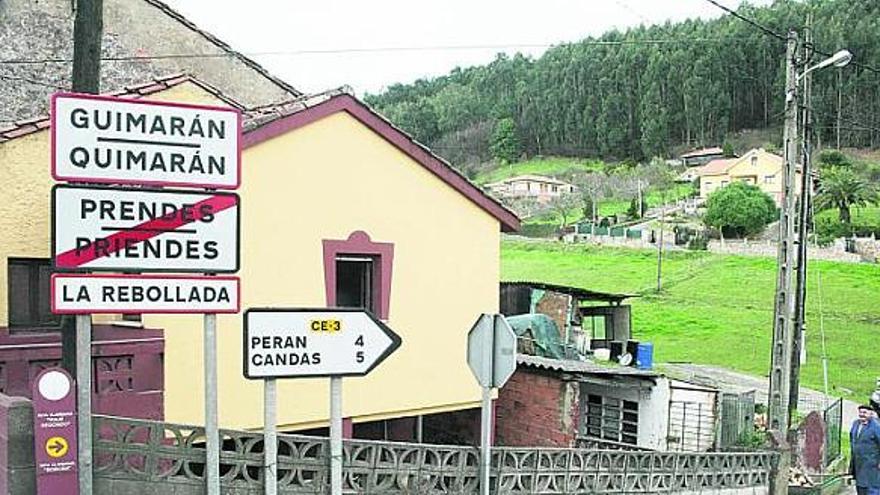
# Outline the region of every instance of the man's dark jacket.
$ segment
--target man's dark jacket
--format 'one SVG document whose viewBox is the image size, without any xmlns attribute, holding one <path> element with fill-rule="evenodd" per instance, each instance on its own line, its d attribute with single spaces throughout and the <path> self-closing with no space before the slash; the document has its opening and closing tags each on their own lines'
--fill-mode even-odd
<svg viewBox="0 0 880 495">
<path fill-rule="evenodd" d="M 856 485 L 860 487 L 880 488 L 880 423 L 870 419 L 859 434 L 858 430 L 861 423 L 857 420 L 853 424 L 850 434 L 852 453 L 852 473 L 856 481 Z"/>
</svg>

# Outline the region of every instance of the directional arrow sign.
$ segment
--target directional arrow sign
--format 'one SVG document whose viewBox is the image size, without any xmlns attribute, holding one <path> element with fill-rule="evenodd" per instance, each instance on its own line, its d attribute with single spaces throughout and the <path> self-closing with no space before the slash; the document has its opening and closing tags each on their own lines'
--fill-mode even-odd
<svg viewBox="0 0 880 495">
<path fill-rule="evenodd" d="M 46 450 L 49 455 L 54 458 L 62 457 L 64 455 L 68 452 L 68 444 L 66 440 L 62 437 L 51 437 L 47 442 L 46 446 Z"/>
<path fill-rule="evenodd" d="M 401 345 L 401 338 L 370 313 L 359 309 L 289 309 L 253 308 L 246 311 L 244 320 L 243 371 L 245 377 L 251 379 L 294 377 L 357 376 L 366 375 Z"/>
</svg>

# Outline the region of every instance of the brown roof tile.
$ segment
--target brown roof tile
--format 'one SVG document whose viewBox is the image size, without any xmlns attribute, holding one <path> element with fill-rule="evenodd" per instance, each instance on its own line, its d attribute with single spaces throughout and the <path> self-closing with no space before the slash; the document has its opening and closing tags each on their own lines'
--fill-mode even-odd
<svg viewBox="0 0 880 495">
<path fill-rule="evenodd" d="M 724 174 L 740 159 L 736 158 L 731 158 L 729 159 L 714 159 L 702 166 L 697 168 L 697 174 L 701 176 Z"/>
<path fill-rule="evenodd" d="M 4 133 L 3 137 L 8 139 L 12 139 L 35 132 L 35 131 L 39 130 L 38 127 L 32 124 L 26 124 L 28 125 L 18 126 L 15 128 Z"/>
<path fill-rule="evenodd" d="M 187 75 L 175 74 L 165 76 L 137 85 L 129 86 L 121 90 L 111 92 L 106 94 L 121 98 L 130 98 L 135 99 L 165 90 L 185 82 L 191 82 L 239 110 L 243 110 L 242 105 L 221 92 L 214 86 Z M 44 115 L 24 120 L 20 120 L 9 126 L 0 129 L 0 143 L 19 137 L 50 127 L 50 117 Z"/>
</svg>

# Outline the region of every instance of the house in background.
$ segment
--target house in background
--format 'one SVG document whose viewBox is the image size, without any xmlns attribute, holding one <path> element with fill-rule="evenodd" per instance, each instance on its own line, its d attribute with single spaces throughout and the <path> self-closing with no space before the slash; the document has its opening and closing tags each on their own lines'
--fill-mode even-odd
<svg viewBox="0 0 880 495">
<path fill-rule="evenodd" d="M 538 202 L 545 203 L 563 194 L 576 191 L 577 187 L 567 182 L 555 178 L 536 175 L 523 175 L 484 185 L 484 189 L 494 196 L 503 199 L 530 197 L 535 198 Z"/>
<path fill-rule="evenodd" d="M 705 199 L 714 191 L 727 186 L 730 182 L 729 169 L 737 162 L 738 158 L 730 158 L 728 159 L 720 158 L 711 161 L 702 166 L 695 168 L 694 170 L 699 178 L 700 188 L 700 198 Z"/>
<path fill-rule="evenodd" d="M 711 192 L 735 182 L 742 182 L 756 186 L 769 195 L 779 207 L 782 203 L 782 178 L 783 158 L 762 148 L 757 148 L 749 151 L 739 158 L 731 159 L 713 160 L 697 170 L 700 177 L 700 197 L 706 199 Z M 795 183 L 796 188 L 800 190 L 799 173 Z"/>
<path fill-rule="evenodd" d="M 710 161 L 724 157 L 723 149 L 719 147 L 708 147 L 710 148 L 705 148 L 693 150 L 680 156 L 681 162 L 687 167 L 695 167 L 704 165 Z"/>
</svg>

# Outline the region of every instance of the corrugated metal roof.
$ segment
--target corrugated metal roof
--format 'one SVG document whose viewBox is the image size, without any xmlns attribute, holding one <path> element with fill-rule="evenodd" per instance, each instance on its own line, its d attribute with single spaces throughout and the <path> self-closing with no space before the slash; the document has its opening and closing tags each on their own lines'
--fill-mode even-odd
<svg viewBox="0 0 880 495">
<path fill-rule="evenodd" d="M 723 149 L 719 147 L 711 147 L 707 148 L 704 148 L 691 151 L 685 154 L 681 155 L 681 158 L 691 158 L 710 155 L 714 155 L 723 154 Z"/>
<path fill-rule="evenodd" d="M 570 295 L 585 300 L 593 300 L 614 302 L 618 303 L 628 298 L 639 297 L 638 295 L 632 294 L 606 293 L 576 287 L 531 281 L 505 281 L 501 282 L 501 287 L 510 286 L 522 286 L 536 289 L 552 291 Z"/>
<path fill-rule="evenodd" d="M 517 355 L 517 363 L 522 365 L 540 369 L 576 374 L 616 376 L 629 376 L 639 378 L 655 378 L 663 376 L 656 372 L 648 370 L 643 370 L 633 367 L 622 366 L 611 363 L 605 364 L 599 364 L 593 361 L 561 360 L 530 355 L 521 355 Z"/>
</svg>

